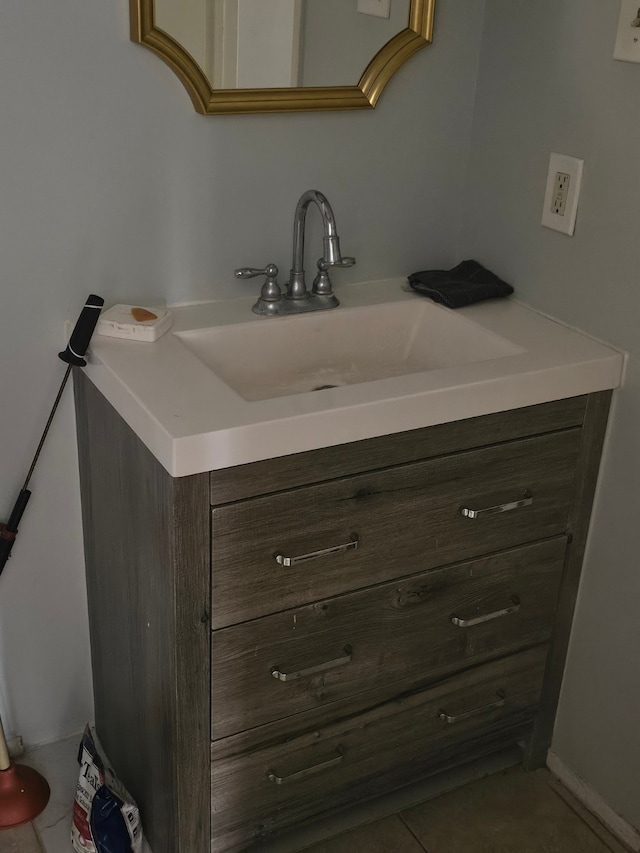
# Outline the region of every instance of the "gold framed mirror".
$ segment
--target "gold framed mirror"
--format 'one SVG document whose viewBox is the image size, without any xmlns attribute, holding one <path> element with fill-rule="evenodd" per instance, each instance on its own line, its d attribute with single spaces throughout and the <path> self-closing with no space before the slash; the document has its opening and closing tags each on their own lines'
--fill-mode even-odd
<svg viewBox="0 0 640 853">
<path fill-rule="evenodd" d="M 335 43 L 349 28 L 341 26 L 334 12 L 327 26 L 313 18 L 314 8 L 328 15 L 328 0 L 165 0 L 130 0 L 131 39 L 159 56 L 183 82 L 197 112 L 203 115 L 373 108 L 391 77 L 412 55 L 432 42 L 435 0 L 339 0 L 338 12 L 350 15 L 352 24 L 358 26 L 357 38 L 349 41 L 354 47 L 344 51 L 352 62 L 357 61 L 355 46 L 366 43 L 360 36 L 364 30 L 375 32 L 381 46 L 374 45 L 374 56 L 361 61 L 359 68 L 366 66 L 356 82 L 343 84 L 313 80 L 307 85 L 308 71 L 301 72 L 302 44 L 309 47 L 308 53 L 315 53 L 325 74 L 332 76 L 337 68 Z M 254 66 L 253 77 L 240 69 L 238 28 L 242 25 L 251 38 L 273 39 L 274 33 L 287 42 L 287 50 L 271 49 L 273 41 L 266 42 L 261 48 L 243 48 L 243 54 Z M 286 84 L 271 85 L 263 63 L 286 59 Z M 282 69 L 268 69 L 276 81 L 281 80 Z M 397 28 L 390 38 L 386 37 L 395 19 Z M 256 17 L 266 12 L 269 16 L 257 25 Z M 282 12 L 284 23 L 279 22 L 275 12 Z M 268 81 L 258 85 L 256 79 Z M 268 3 L 281 4 L 267 8 Z"/>
</svg>

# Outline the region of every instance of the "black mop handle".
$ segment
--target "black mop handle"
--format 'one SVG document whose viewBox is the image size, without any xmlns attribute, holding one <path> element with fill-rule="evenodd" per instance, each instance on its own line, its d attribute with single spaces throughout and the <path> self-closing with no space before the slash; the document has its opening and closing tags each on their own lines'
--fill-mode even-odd
<svg viewBox="0 0 640 853">
<path fill-rule="evenodd" d="M 96 326 L 104 301 L 101 297 L 92 294 L 88 298 L 77 321 L 66 348 L 64 352 L 59 353 L 59 358 L 73 366 L 86 366 L 86 362 L 83 357 L 85 354 Z"/>
<path fill-rule="evenodd" d="M 0 575 L 7 562 L 18 530 L 18 526 L 25 510 L 31 494 L 27 487 L 43 446 L 69 376 L 73 366 L 85 366 L 87 362 L 83 359 L 96 326 L 104 300 L 97 295 L 90 295 L 76 323 L 65 351 L 59 353 L 59 357 L 69 365 L 63 379 L 25 481 L 6 525 L 0 522 Z"/>
</svg>

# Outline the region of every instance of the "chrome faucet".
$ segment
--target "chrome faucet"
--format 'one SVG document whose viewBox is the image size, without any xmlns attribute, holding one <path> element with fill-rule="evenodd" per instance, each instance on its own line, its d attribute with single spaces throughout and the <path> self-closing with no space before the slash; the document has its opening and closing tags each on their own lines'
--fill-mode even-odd
<svg viewBox="0 0 640 853">
<path fill-rule="evenodd" d="M 260 297 L 252 309 L 255 314 L 268 315 L 299 313 L 336 307 L 340 303 L 333 292 L 328 270 L 332 267 L 351 267 L 356 263 L 355 258 L 342 256 L 334 213 L 327 198 L 316 190 L 307 190 L 300 198 L 297 204 L 294 217 L 293 250 L 293 260 L 289 280 L 286 285 L 286 292 L 283 296 L 277 281 L 278 268 L 273 264 L 269 264 L 262 270 L 251 268 L 242 268 L 235 271 L 235 277 L 244 279 L 260 275 L 266 276 Z M 324 231 L 323 242 L 323 255 L 317 263 L 318 273 L 314 279 L 311 292 L 307 290 L 305 279 L 304 257 L 305 230 L 307 209 L 312 202 L 316 204 L 322 217 Z"/>
<path fill-rule="evenodd" d="M 308 190 L 300 198 L 297 204 L 294 216 L 293 251 L 293 259 L 289 282 L 287 284 L 287 298 L 293 300 L 309 299 L 313 295 L 319 295 L 333 302 L 318 307 L 334 307 L 339 304 L 337 298 L 333 295 L 327 271 L 331 266 L 348 267 L 355 265 L 355 258 L 342 257 L 334 213 L 327 198 L 317 190 Z M 312 294 L 307 291 L 305 282 L 304 259 L 305 228 L 307 210 L 311 202 L 316 203 L 321 215 L 324 229 L 323 246 L 323 256 L 318 262 L 319 274 L 313 284 Z M 322 275 L 322 289 L 319 294 L 317 288 Z"/>
</svg>

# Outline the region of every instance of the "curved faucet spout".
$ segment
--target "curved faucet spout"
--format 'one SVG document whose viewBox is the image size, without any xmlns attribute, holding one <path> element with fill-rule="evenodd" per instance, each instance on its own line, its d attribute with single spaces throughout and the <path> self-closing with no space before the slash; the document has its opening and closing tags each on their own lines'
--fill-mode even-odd
<svg viewBox="0 0 640 853">
<path fill-rule="evenodd" d="M 307 190 L 300 198 L 297 204 L 294 217 L 293 252 L 293 259 L 287 295 L 291 299 L 305 299 L 309 297 L 305 282 L 304 261 L 304 252 L 306 213 L 310 203 L 315 203 L 319 209 L 322 219 L 324 231 L 323 244 L 323 260 L 328 265 L 337 265 L 342 263 L 342 258 L 334 214 L 328 199 L 320 192 L 316 190 Z"/>
<path fill-rule="evenodd" d="M 252 309 L 257 314 L 268 316 L 306 312 L 333 308 L 339 305 L 339 301 L 333 292 L 329 271 L 333 267 L 351 267 L 356 263 L 355 258 L 342 256 L 333 210 L 326 197 L 317 190 L 307 190 L 300 198 L 295 209 L 293 243 L 293 261 L 285 297 L 282 293 L 276 279 L 277 267 L 270 263 L 263 269 L 243 268 L 235 271 L 236 277 L 245 278 L 261 275 L 267 275 L 260 297 Z M 307 209 L 312 202 L 319 208 L 324 228 L 323 255 L 317 262 L 318 271 L 310 292 L 306 289 L 304 266 L 304 251 L 306 216 Z"/>
</svg>

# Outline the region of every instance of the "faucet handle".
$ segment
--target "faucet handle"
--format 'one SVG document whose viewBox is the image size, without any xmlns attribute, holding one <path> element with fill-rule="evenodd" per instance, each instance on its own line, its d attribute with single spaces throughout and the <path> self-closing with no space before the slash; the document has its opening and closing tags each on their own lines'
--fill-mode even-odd
<svg viewBox="0 0 640 853">
<path fill-rule="evenodd" d="M 253 312 L 261 315 L 274 313 L 278 310 L 276 305 L 281 299 L 281 289 L 277 282 L 278 268 L 275 264 L 269 263 L 264 269 L 248 268 L 240 268 L 235 270 L 235 277 L 241 279 L 247 279 L 262 275 L 266 276 L 258 301 L 252 308 Z"/>
<path fill-rule="evenodd" d="M 256 277 L 262 275 L 275 279 L 278 274 L 278 269 L 276 265 L 269 263 L 264 269 L 250 268 L 240 268 L 235 270 L 234 274 L 236 278 L 245 279 Z"/>
<path fill-rule="evenodd" d="M 338 302 L 333 293 L 331 280 L 328 272 L 330 268 L 335 267 L 347 268 L 355 265 L 356 259 L 352 257 L 341 257 L 340 261 L 334 262 L 329 262 L 324 257 L 319 259 L 317 263 L 318 273 L 313 282 L 312 291 L 313 295 L 328 297 L 335 301 L 336 306 Z"/>
</svg>

